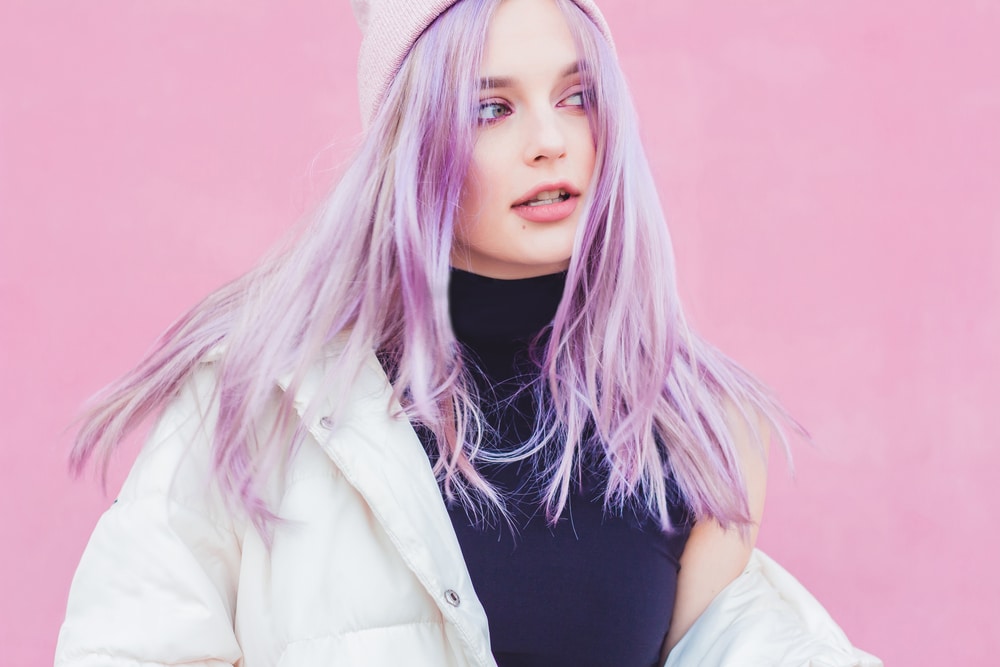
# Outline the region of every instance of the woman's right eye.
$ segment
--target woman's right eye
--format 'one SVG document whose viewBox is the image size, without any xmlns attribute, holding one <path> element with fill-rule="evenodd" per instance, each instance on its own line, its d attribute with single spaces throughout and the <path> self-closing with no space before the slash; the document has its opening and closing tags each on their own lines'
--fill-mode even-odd
<svg viewBox="0 0 1000 667">
<path fill-rule="evenodd" d="M 488 123 L 496 121 L 513 113 L 511 109 L 506 103 L 495 101 L 485 102 L 480 104 L 478 114 L 479 121 L 483 123 Z"/>
</svg>

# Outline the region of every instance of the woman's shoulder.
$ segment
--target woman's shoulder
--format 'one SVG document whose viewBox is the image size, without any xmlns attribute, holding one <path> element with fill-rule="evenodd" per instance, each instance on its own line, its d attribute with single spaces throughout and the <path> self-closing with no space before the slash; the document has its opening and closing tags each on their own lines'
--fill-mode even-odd
<svg viewBox="0 0 1000 667">
<path fill-rule="evenodd" d="M 161 497 L 182 505 L 199 508 L 210 508 L 216 505 L 218 500 L 214 475 L 213 435 L 218 418 L 218 354 L 213 352 L 202 359 L 164 405 L 162 410 L 150 429 L 130 471 L 116 499 L 116 503 L 129 503 Z"/>
<path fill-rule="evenodd" d="M 240 409 L 230 405 L 222 406 L 222 394 L 230 390 L 222 385 L 228 351 L 224 345 L 215 346 L 202 356 L 164 406 L 151 429 L 120 494 L 119 501 L 125 501 L 136 496 L 163 495 L 177 502 L 218 505 L 221 497 L 218 469 L 226 464 L 228 454 L 218 443 L 220 409 L 229 420 L 242 419 L 248 426 L 241 436 L 252 440 L 246 452 L 252 459 L 272 461 L 275 472 L 259 487 L 263 492 L 289 470 L 287 464 L 292 460 L 290 444 L 300 426 L 306 431 L 329 430 L 326 426 L 335 415 L 345 419 L 355 415 L 370 416 L 376 407 L 387 408 L 391 389 L 374 353 L 364 357 L 348 382 L 342 376 L 343 346 L 338 342 L 327 346 L 295 368 L 269 374 L 263 381 L 262 398 L 249 405 L 240 418 L 231 415 Z"/>
<path fill-rule="evenodd" d="M 773 426 L 772 421 L 763 411 L 748 401 L 739 401 L 729 397 L 725 397 L 720 400 L 721 415 L 739 460 L 744 466 L 763 458 L 765 466 L 770 447 Z"/>
</svg>

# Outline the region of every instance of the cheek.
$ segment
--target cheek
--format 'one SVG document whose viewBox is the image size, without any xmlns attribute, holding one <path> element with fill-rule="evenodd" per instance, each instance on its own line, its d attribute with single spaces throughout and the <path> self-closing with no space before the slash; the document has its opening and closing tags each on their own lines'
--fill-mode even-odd
<svg viewBox="0 0 1000 667">
<path fill-rule="evenodd" d="M 500 193 L 503 185 L 503 170 L 498 168 L 500 161 L 495 155 L 482 147 L 477 146 L 464 181 L 460 201 L 459 223 L 465 233 L 478 222 L 489 217 L 502 205 Z"/>
<path fill-rule="evenodd" d="M 489 181 L 475 164 L 471 164 L 463 184 L 454 234 L 455 242 L 461 246 L 476 245 L 477 236 L 481 235 L 481 219 L 489 207 Z"/>
<path fill-rule="evenodd" d="M 470 162 L 463 184 L 460 203 L 462 208 L 461 215 L 463 219 L 476 215 L 481 207 L 485 197 L 484 186 L 489 183 L 488 175 L 484 173 L 482 167 L 483 161 L 480 157 L 478 147 Z"/>
<path fill-rule="evenodd" d="M 582 161 L 588 177 L 592 174 L 596 161 L 596 147 L 588 124 L 580 133 L 578 140 L 578 154 L 582 156 Z"/>
<path fill-rule="evenodd" d="M 460 238 L 467 235 L 484 208 L 482 185 L 483 181 L 474 168 L 471 167 L 466 177 L 463 186 L 459 206 L 456 232 Z"/>
</svg>

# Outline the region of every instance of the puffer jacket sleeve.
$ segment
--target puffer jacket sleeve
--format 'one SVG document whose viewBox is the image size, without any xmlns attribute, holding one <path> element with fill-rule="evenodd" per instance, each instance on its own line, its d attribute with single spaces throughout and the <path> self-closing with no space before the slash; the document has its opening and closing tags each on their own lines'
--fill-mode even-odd
<svg viewBox="0 0 1000 667">
<path fill-rule="evenodd" d="M 664 667 L 883 667 L 879 659 L 853 646 L 844 633 L 822 606 L 794 577 L 761 551 L 755 550 L 745 572 L 719 594 L 670 653 Z"/>
<path fill-rule="evenodd" d="M 189 667 L 215 667 L 234 664 L 242 658 L 233 623 L 240 563 L 240 544 L 231 515 L 212 481 L 208 438 L 212 428 L 212 375 L 202 370 L 167 407 L 134 465 L 117 500 L 100 519 L 87 546 L 72 583 L 65 621 L 60 631 L 55 660 L 56 667 L 147 667 L 183 664 Z"/>
</svg>

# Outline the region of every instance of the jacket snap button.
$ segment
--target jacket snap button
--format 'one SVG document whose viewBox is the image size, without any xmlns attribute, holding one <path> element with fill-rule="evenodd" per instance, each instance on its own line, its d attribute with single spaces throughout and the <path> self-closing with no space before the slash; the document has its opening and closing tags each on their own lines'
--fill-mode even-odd
<svg viewBox="0 0 1000 667">
<path fill-rule="evenodd" d="M 447 603 L 455 607 L 459 606 L 461 601 L 459 596 L 453 589 L 449 589 L 444 592 L 444 597 Z"/>
<path fill-rule="evenodd" d="M 333 420 L 328 416 L 323 416 L 319 422 L 320 426 L 327 430 L 332 429 L 333 425 Z"/>
</svg>

